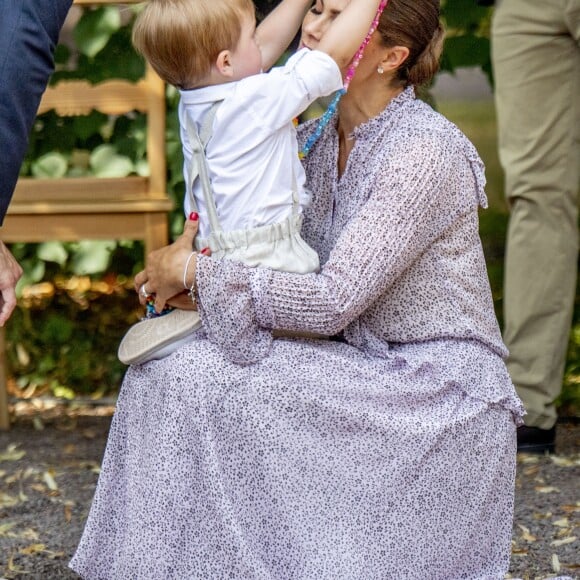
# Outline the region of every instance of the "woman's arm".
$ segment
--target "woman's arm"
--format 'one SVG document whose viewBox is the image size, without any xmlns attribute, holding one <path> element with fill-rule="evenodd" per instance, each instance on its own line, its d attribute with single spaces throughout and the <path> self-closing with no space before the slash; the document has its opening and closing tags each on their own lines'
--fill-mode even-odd
<svg viewBox="0 0 580 580">
<path fill-rule="evenodd" d="M 380 0 L 352 0 L 334 20 L 322 37 L 316 49 L 326 53 L 334 60 L 341 69 L 345 69 L 352 59 L 355 53 L 365 38 L 368 32 L 379 7 Z M 322 0 L 317 0 L 312 10 L 316 10 Z"/>
<path fill-rule="evenodd" d="M 337 241 L 328 260 L 319 274 L 301 275 L 249 268 L 230 262 L 199 258 L 197 268 L 199 301 L 204 327 L 227 350 L 236 347 L 222 331 L 225 327 L 233 328 L 236 321 L 244 319 L 247 326 L 253 320 L 258 326 L 331 335 L 339 332 L 359 316 L 379 297 L 462 215 L 477 208 L 478 202 L 473 177 L 460 147 L 436 134 L 432 136 L 411 137 L 392 152 L 387 163 L 383 160 L 368 201 L 348 224 Z M 464 183 L 458 186 L 460 175 Z"/>
</svg>

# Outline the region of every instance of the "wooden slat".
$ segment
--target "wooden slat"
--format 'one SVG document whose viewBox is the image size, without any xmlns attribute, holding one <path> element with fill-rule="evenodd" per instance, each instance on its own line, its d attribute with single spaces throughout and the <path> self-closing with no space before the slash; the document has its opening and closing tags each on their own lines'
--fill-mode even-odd
<svg viewBox="0 0 580 580">
<path fill-rule="evenodd" d="M 75 241 L 86 239 L 110 240 L 123 239 L 148 240 L 144 234 L 146 230 L 154 230 L 151 235 L 157 235 L 157 240 L 153 244 L 149 243 L 148 252 L 167 243 L 166 236 L 166 211 L 148 214 L 128 212 L 124 213 L 100 213 L 91 212 L 79 214 L 62 214 L 55 216 L 50 214 L 30 215 L 13 215 L 6 220 L 2 228 L 3 237 L 12 242 L 43 242 L 48 240 Z M 157 223 L 161 224 L 161 228 L 157 227 Z"/>
<path fill-rule="evenodd" d="M 145 198 L 152 197 L 166 197 L 165 193 L 160 190 L 157 194 L 150 193 L 149 178 L 137 176 L 130 176 L 123 178 L 98 178 L 94 177 L 50 179 L 20 178 L 17 184 L 13 199 L 14 203 L 34 202 L 45 197 L 57 201 L 74 201 L 80 198 L 97 199 L 133 199 L 137 197 Z"/>
<path fill-rule="evenodd" d="M 92 85 L 85 81 L 76 80 L 72 81 L 62 81 L 56 85 L 48 88 L 43 96 L 37 113 L 41 114 L 53 109 L 59 116 L 72 116 L 87 115 L 94 109 L 106 114 L 115 115 L 123 114 L 136 110 L 144 113 L 148 110 L 150 102 L 150 95 L 148 83 L 144 81 L 133 83 L 126 81 L 106 81 L 98 84 Z"/>
<path fill-rule="evenodd" d="M 10 217 L 20 215 L 29 215 L 50 214 L 54 216 L 59 216 L 69 214 L 78 214 L 97 213 L 101 214 L 130 213 L 167 212 L 172 209 L 172 204 L 170 200 L 166 199 L 144 199 L 140 200 L 125 201 L 121 200 L 117 202 L 109 200 L 105 203 L 98 201 L 85 201 L 60 203 L 52 201 L 39 201 L 32 203 L 21 204 L 15 203 L 11 205 Z M 3 239 L 5 240 L 6 231 L 2 228 Z M 123 236 L 119 235 L 115 238 L 120 238 Z"/>
</svg>

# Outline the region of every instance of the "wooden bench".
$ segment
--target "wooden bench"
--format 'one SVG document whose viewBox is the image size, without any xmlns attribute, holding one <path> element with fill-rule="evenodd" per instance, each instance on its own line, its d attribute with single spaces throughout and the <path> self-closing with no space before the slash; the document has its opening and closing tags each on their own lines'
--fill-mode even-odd
<svg viewBox="0 0 580 580">
<path fill-rule="evenodd" d="M 166 191 L 165 130 L 165 85 L 149 66 L 144 78 L 136 84 L 121 80 L 109 80 L 94 86 L 82 81 L 63 81 L 45 91 L 38 114 L 53 110 L 60 116 L 87 115 L 94 109 L 108 115 L 120 115 L 137 111 L 145 114 L 147 121 L 147 159 L 150 173 L 148 177 L 99 178 L 89 177 L 53 179 L 20 178 L 0 233 L 3 242 L 77 241 L 83 239 L 139 239 L 144 241 L 146 253 L 165 245 L 168 239 L 168 212 L 173 208 Z M 5 356 L 3 329 L 0 330 L 0 429 L 7 429 L 9 425 L 7 402 Z M 121 2 L 110 0 L 75 0 L 75 4 L 120 4 L 137 3 L 133 0 Z"/>
</svg>

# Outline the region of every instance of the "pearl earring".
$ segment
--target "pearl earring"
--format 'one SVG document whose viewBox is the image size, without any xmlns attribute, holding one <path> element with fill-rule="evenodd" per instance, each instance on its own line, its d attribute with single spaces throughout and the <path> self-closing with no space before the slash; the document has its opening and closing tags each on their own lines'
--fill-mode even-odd
<svg viewBox="0 0 580 580">
<path fill-rule="evenodd" d="M 381 76 L 384 72 L 384 70 L 382 66 L 379 66 L 377 69 L 378 74 L 381 74 Z"/>
</svg>

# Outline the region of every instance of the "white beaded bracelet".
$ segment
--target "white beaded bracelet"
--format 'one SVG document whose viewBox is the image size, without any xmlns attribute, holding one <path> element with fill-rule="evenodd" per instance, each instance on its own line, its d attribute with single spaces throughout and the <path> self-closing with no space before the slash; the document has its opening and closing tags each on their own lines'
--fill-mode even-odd
<svg viewBox="0 0 580 580">
<path fill-rule="evenodd" d="M 183 277 L 183 282 L 184 288 L 189 290 L 191 288 L 190 287 L 187 283 L 187 276 L 188 270 L 191 260 L 196 253 L 197 252 L 192 252 L 187 259 L 184 270 Z"/>
</svg>

